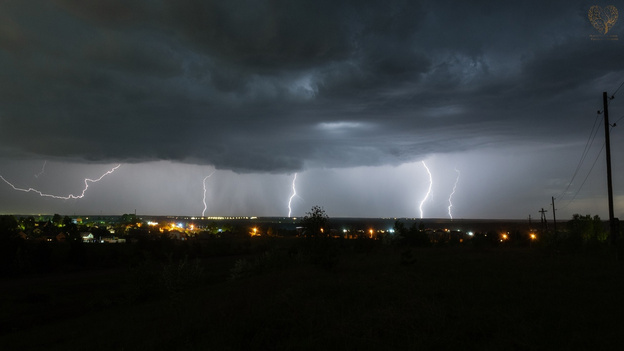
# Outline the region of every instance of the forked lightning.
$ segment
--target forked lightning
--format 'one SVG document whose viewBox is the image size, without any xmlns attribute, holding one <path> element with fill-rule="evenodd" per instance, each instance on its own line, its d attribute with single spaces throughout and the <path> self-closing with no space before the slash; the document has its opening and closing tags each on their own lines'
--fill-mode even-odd
<svg viewBox="0 0 624 351">
<path fill-rule="evenodd" d="M 427 192 L 425 196 L 421 202 L 419 207 L 420 213 L 420 217 L 422 220 L 423 216 L 423 209 L 422 209 L 425 202 L 429 197 L 431 192 L 433 181 L 432 175 L 429 169 L 424 161 L 421 161 L 429 177 L 429 184 Z"/>
<path fill-rule="evenodd" d="M 292 210 L 291 205 L 293 198 L 297 195 L 296 188 L 296 183 L 297 173 L 295 173 L 293 178 L 292 185 L 292 193 L 289 199 L 288 204 L 288 217 L 291 217 Z"/>
<path fill-rule="evenodd" d="M 202 217 L 204 217 L 207 209 L 206 198 L 206 180 L 213 175 L 216 171 L 213 171 L 213 172 L 204 178 L 202 184 L 203 182 L 203 202 L 204 208 L 202 212 Z"/>
<path fill-rule="evenodd" d="M 26 189 L 17 187 L 0 175 L 0 179 L 1 179 L 15 190 L 25 192 L 33 192 L 38 194 L 43 197 L 49 197 L 57 199 L 69 200 L 70 199 L 82 199 L 85 195 L 90 183 L 98 182 L 107 175 L 111 174 L 121 166 L 121 164 L 119 164 L 113 168 L 105 173 L 97 179 L 93 179 L 85 178 L 84 181 L 85 186 L 80 195 L 76 195 L 72 194 L 66 196 L 62 196 L 44 193 L 43 192 L 33 188 Z"/>
<path fill-rule="evenodd" d="M 448 203 L 449 201 L 448 212 L 449 216 L 452 221 L 453 218 L 451 208 L 453 207 L 452 200 L 453 195 L 455 194 L 458 182 L 461 174 L 459 170 L 455 168 L 455 172 L 457 172 L 457 177 L 454 184 L 451 194 L 449 196 Z"/>
</svg>

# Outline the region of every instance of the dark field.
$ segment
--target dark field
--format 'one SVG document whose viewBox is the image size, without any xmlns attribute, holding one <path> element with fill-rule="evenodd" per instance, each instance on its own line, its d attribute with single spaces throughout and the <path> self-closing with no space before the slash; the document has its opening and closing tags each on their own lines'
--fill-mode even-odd
<svg viewBox="0 0 624 351">
<path fill-rule="evenodd" d="M 350 350 L 461 349 L 495 350 L 508 349 L 619 349 L 624 343 L 624 272 L 611 247 L 603 246 L 573 250 L 557 250 L 540 247 L 478 247 L 409 248 L 383 245 L 374 240 L 330 240 L 321 244 L 302 238 L 244 238 L 235 243 L 212 242 L 208 245 L 240 248 L 222 256 L 204 249 L 196 260 L 172 251 L 161 258 L 144 250 L 142 261 L 126 263 L 123 252 L 116 253 L 118 265 L 106 269 L 91 261 L 89 268 L 56 270 L 48 273 L 5 279 L 0 282 L 0 344 L 3 350 L 26 349 L 68 350 L 189 350 L 290 349 L 301 350 L 336 349 Z M 118 250 L 137 250 L 129 245 L 111 246 Z M 88 250 L 86 255 L 102 255 Z"/>
</svg>

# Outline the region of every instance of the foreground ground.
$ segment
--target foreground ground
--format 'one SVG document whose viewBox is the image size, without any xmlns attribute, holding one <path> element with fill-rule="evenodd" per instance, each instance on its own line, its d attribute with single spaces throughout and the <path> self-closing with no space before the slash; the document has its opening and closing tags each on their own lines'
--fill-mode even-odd
<svg viewBox="0 0 624 351">
<path fill-rule="evenodd" d="M 2 349 L 93 350 L 229 350 L 253 349 L 298 350 L 338 349 L 345 350 L 465 349 L 486 350 L 517 349 L 615 349 L 624 344 L 624 267 L 607 248 L 570 253 L 534 248 L 436 248 L 410 249 L 380 246 L 364 250 L 342 250 L 326 265 L 273 254 L 239 257 L 219 257 L 201 260 L 201 277 L 189 284 L 141 284 L 142 277 L 149 269 L 141 267 L 83 271 L 1 281 L 0 344 Z"/>
</svg>

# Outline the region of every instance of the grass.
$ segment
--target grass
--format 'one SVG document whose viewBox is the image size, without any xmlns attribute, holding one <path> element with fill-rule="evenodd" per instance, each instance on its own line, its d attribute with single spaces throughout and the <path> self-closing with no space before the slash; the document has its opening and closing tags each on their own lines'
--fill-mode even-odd
<svg viewBox="0 0 624 351">
<path fill-rule="evenodd" d="M 535 248 L 500 248 L 484 250 L 465 248 L 410 249 L 413 259 L 407 264 L 401 260 L 404 248 L 380 247 L 365 253 L 343 250 L 332 268 L 325 268 L 307 262 L 292 260 L 276 268 L 262 270 L 248 276 L 233 280 L 225 279 L 238 258 L 230 257 L 204 263 L 205 276 L 199 284 L 170 294 L 158 294 L 144 301 L 115 303 L 111 296 L 123 296 L 125 284 L 119 274 L 101 275 L 41 285 L 34 289 L 9 288 L 0 293 L 7 306 L 15 306 L 1 313 L 3 327 L 19 320 L 22 310 L 33 320 L 38 316 L 50 316 L 29 326 L 21 322 L 20 328 L 1 334 L 0 342 L 6 349 L 95 350 L 236 350 L 244 349 L 305 350 L 332 349 L 355 350 L 454 349 L 502 350 L 515 349 L 611 349 L 622 345 L 624 273 L 622 264 L 604 252 L 551 253 Z M 75 313 L 62 313 L 63 308 L 68 308 Z"/>
</svg>

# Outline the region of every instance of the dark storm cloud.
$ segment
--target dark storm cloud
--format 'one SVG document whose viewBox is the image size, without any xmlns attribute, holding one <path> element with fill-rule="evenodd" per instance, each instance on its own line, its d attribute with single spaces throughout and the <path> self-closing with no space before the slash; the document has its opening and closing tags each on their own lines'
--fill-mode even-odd
<svg viewBox="0 0 624 351">
<path fill-rule="evenodd" d="M 93 0 L 89 1 L 71 0 L 54 0 L 52 2 L 64 10 L 76 16 L 89 21 L 94 21 L 100 24 L 107 25 L 122 25 L 126 23 L 131 23 L 143 18 L 145 13 L 150 11 L 150 7 L 146 6 L 145 2 L 138 0 Z"/>
<path fill-rule="evenodd" d="M 530 91 L 534 94 L 559 94 L 563 92 L 575 90 L 595 78 L 610 72 L 617 72 L 622 70 L 622 63 L 618 58 L 624 57 L 624 47 L 620 45 L 614 46 L 607 43 L 597 43 L 577 38 L 536 52 L 536 57 L 525 62 L 522 68 L 524 79 L 522 83 L 525 91 Z"/>
<path fill-rule="evenodd" d="M 132 162 L 163 159 L 204 164 L 239 171 L 289 172 L 309 166 L 336 167 L 395 164 L 416 160 L 430 154 L 490 147 L 503 141 L 554 138 L 544 132 L 533 132 L 536 123 L 559 124 L 564 117 L 569 122 L 583 105 L 593 112 L 594 95 L 601 91 L 596 82 L 618 84 L 624 50 L 618 42 L 592 42 L 584 3 L 557 2 L 512 4 L 490 1 L 475 2 L 357 1 L 215 1 L 184 0 L 146 1 L 9 1 L 0 3 L 0 139 L 0 151 L 3 155 Z M 560 128 L 560 138 L 576 137 L 569 124 Z"/>
<path fill-rule="evenodd" d="M 333 8 L 335 2 L 327 1 L 305 1 L 301 2 L 285 1 L 270 2 L 237 0 L 225 2 L 219 1 L 173 0 L 167 2 L 167 9 L 171 15 L 171 23 L 181 36 L 193 42 L 210 54 L 224 61 L 251 67 L 284 69 L 306 67 L 330 60 L 346 58 L 350 53 L 348 38 L 341 34 L 345 32 L 342 22 L 343 14 Z"/>
</svg>

